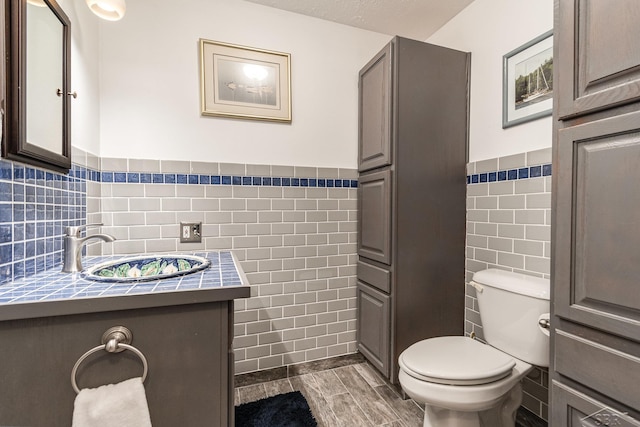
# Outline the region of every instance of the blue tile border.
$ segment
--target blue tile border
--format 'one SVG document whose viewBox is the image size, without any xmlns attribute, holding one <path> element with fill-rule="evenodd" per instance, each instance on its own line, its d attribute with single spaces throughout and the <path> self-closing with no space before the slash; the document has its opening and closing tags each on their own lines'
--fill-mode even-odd
<svg viewBox="0 0 640 427">
<path fill-rule="evenodd" d="M 104 183 L 143 183 L 166 184 L 207 185 L 261 186 L 280 187 L 338 188 L 358 188 L 358 180 L 354 179 L 325 178 L 291 177 L 227 175 L 183 174 L 175 173 L 122 172 L 110 171 L 97 171 L 79 167 L 89 181 Z"/>
<path fill-rule="evenodd" d="M 543 164 L 534 166 L 495 171 L 477 174 L 467 175 L 466 180 L 467 184 L 473 184 L 486 183 L 515 180 L 520 180 L 541 177 L 552 176 L 552 164 Z"/>
</svg>

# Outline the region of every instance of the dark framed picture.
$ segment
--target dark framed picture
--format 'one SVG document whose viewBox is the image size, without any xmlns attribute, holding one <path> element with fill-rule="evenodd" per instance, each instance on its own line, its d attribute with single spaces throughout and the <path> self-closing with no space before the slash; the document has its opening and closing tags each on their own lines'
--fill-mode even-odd
<svg viewBox="0 0 640 427">
<path fill-rule="evenodd" d="M 200 60 L 201 114 L 203 115 L 283 122 L 291 122 L 290 54 L 200 39 Z"/>
<path fill-rule="evenodd" d="M 553 93 L 553 32 L 549 31 L 512 51 L 503 56 L 503 129 L 550 115 L 552 111 Z"/>
</svg>

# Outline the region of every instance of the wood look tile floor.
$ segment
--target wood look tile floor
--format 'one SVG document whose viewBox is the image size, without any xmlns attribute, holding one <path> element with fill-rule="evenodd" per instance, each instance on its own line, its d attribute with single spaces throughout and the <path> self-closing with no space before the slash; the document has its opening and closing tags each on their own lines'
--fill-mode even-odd
<svg viewBox="0 0 640 427">
<path fill-rule="evenodd" d="M 423 425 L 424 411 L 411 399 L 403 400 L 366 362 L 347 366 L 236 388 L 235 395 L 235 404 L 237 405 L 292 391 L 300 391 L 305 397 L 320 427 L 355 427 L 359 426 L 412 427 L 419 427 Z"/>
</svg>

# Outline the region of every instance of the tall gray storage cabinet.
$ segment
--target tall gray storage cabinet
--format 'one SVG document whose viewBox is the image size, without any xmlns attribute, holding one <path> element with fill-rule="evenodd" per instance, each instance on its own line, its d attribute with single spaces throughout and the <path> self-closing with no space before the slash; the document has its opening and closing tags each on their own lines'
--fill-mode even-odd
<svg viewBox="0 0 640 427">
<path fill-rule="evenodd" d="M 636 0 L 556 0 L 554 38 L 554 117 L 552 217 L 552 278 L 553 296 L 550 423 L 553 427 L 576 426 L 640 426 L 640 105 L 640 2 Z"/>
<path fill-rule="evenodd" d="M 445 335 L 462 335 L 464 328 L 464 263 L 465 257 L 467 125 L 470 54 L 399 37 L 395 38 L 361 70 L 359 77 L 359 153 L 357 298 L 358 304 L 357 342 L 359 351 L 390 381 L 397 384 L 398 355 L 409 346 L 422 339 Z"/>
</svg>

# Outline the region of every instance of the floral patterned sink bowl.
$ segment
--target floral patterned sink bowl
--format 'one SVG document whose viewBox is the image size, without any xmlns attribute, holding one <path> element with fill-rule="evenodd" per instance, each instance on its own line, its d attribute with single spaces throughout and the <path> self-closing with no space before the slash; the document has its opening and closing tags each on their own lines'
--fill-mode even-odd
<svg viewBox="0 0 640 427">
<path fill-rule="evenodd" d="M 211 264 L 209 260 L 200 256 L 176 254 L 174 255 L 149 255 L 121 258 L 96 265 L 86 270 L 85 277 L 91 280 L 111 282 L 124 282 L 147 281 L 157 280 L 190 274 L 208 268 Z"/>
</svg>

